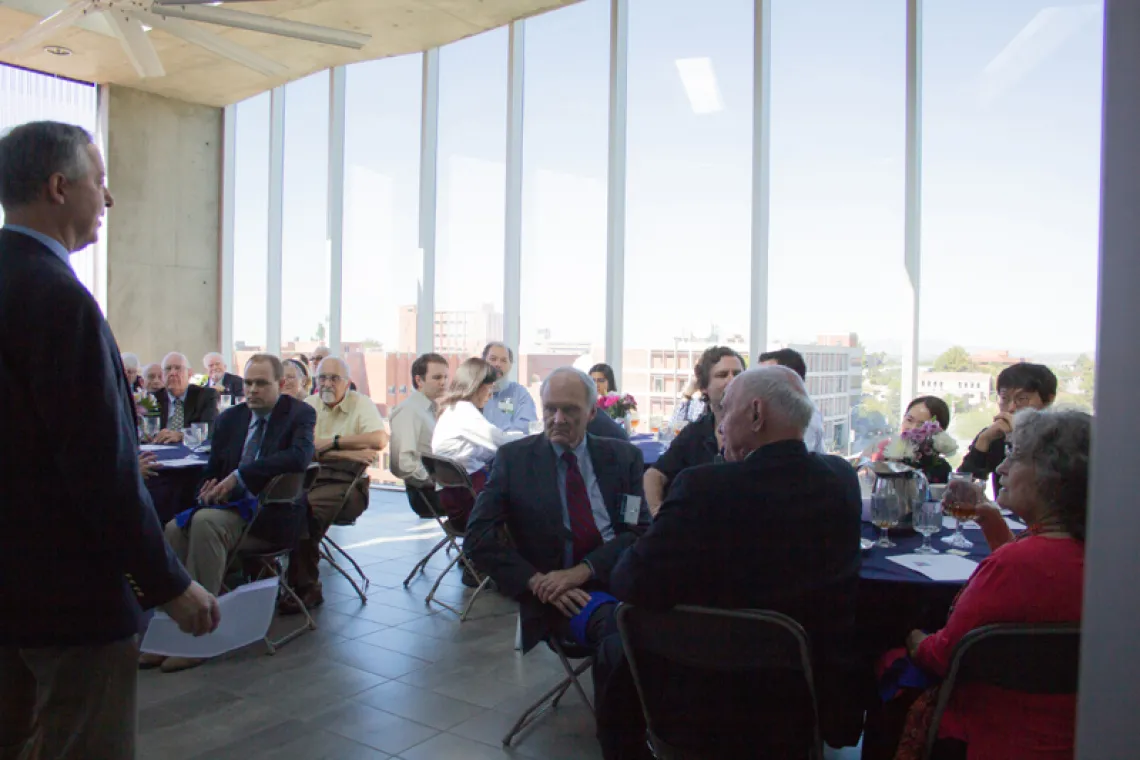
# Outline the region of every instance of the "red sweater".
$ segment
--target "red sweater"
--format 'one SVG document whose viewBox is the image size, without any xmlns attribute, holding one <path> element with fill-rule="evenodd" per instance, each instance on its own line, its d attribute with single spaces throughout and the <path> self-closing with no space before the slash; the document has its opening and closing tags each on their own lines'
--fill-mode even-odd
<svg viewBox="0 0 1140 760">
<path fill-rule="evenodd" d="M 1077 622 L 1081 619 L 1084 552 L 1084 544 L 1073 539 L 1032 536 L 1002 546 L 981 562 L 957 600 L 946 626 L 920 643 L 916 656 L 918 665 L 942 677 L 947 674 L 954 647 L 966 633 L 980 626 L 997 623 Z M 955 688 L 941 724 L 940 735 L 967 741 L 969 760 L 1071 759 L 1074 751 L 1075 696 L 1019 694 L 983 684 L 964 684 Z"/>
</svg>

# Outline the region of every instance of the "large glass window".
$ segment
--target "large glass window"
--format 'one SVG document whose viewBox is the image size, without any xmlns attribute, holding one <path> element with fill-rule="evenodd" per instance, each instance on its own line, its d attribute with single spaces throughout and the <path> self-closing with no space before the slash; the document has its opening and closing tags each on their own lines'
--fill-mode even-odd
<svg viewBox="0 0 1140 760">
<path fill-rule="evenodd" d="M 351 65 L 347 70 L 345 204 L 342 298 L 342 347 L 352 366 L 353 377 L 359 389 L 389 410 L 411 393 L 410 364 L 415 359 L 417 286 L 423 268 L 418 246 L 420 139 L 422 88 L 422 55 L 410 55 Z"/>
<path fill-rule="evenodd" d="M 554 368 L 579 362 L 587 370 L 592 363 L 604 360 L 606 270 L 609 0 L 590 0 L 526 21 L 521 310 L 521 340 L 517 377 L 537 395 L 539 384 Z"/>
<path fill-rule="evenodd" d="M 725 0 L 710 5 L 679 0 L 631 0 L 629 16 L 628 137 L 624 352 L 619 389 L 637 397 L 640 420 L 654 422 L 672 413 L 674 404 L 692 372 L 692 359 L 711 343 L 728 344 L 746 353 L 749 327 L 753 54 L 753 1 Z"/>
<path fill-rule="evenodd" d="M 1060 379 L 1059 401 L 1091 408 L 1096 317 L 1103 16 L 1101 5 L 1027 1 L 1013 3 L 965 2 L 927 4 L 924 20 L 923 241 L 920 385 L 936 385 L 957 412 L 951 428 L 962 449 L 989 423 L 995 411 L 993 377 L 1008 364 L 1023 358 L 1049 365 Z"/>
<path fill-rule="evenodd" d="M 319 344 L 326 342 L 329 318 L 329 258 L 327 215 L 329 107 L 329 73 L 323 71 L 287 85 L 285 107 L 282 279 L 282 356 L 298 352 L 308 353 Z"/>
<path fill-rule="evenodd" d="M 841 453 L 861 450 L 897 426 L 904 326 L 909 320 L 904 263 L 906 17 L 904 4 L 865 0 L 778 0 L 772 5 L 770 231 L 768 309 L 768 335 L 771 348 L 789 346 L 803 354 L 808 366 L 808 390 L 824 418 L 826 446 Z M 868 367 L 867 386 L 863 385 L 864 357 L 874 354 L 877 364 Z"/>
<path fill-rule="evenodd" d="M 488 340 L 503 338 L 503 289 L 508 29 L 503 27 L 445 46 L 440 50 L 436 278 L 433 346 L 440 352 L 465 356 L 478 353 Z"/>
<path fill-rule="evenodd" d="M 233 323 L 234 354 L 229 363 L 231 367 L 244 366 L 237 354 L 244 356 L 266 348 L 267 330 L 267 309 L 268 214 L 270 94 L 264 93 L 237 104 L 236 111 L 234 220 Z"/>
</svg>

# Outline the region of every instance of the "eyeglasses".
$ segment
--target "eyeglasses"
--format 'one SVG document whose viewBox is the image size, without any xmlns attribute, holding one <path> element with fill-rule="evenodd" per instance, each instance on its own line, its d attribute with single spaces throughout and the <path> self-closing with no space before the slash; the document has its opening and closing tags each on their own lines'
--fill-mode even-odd
<svg viewBox="0 0 1140 760">
<path fill-rule="evenodd" d="M 338 375 L 331 375 L 321 374 L 317 376 L 318 382 L 323 383 L 339 384 L 345 379 Z"/>
</svg>

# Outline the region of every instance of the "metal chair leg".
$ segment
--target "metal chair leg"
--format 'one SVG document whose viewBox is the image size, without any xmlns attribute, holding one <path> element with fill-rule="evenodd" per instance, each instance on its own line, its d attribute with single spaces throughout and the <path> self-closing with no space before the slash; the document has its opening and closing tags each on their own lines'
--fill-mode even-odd
<svg viewBox="0 0 1140 760">
<path fill-rule="evenodd" d="M 503 747 L 510 747 L 513 740 L 547 710 L 552 709 L 553 705 L 550 701 L 553 696 L 564 691 L 569 688 L 569 678 L 566 678 L 545 693 L 525 711 L 502 740 Z"/>
<path fill-rule="evenodd" d="M 263 566 L 279 579 L 278 586 L 279 592 L 284 591 L 299 607 L 305 618 L 305 624 L 277 639 L 271 639 L 267 634 L 263 639 L 269 655 L 275 655 L 278 649 L 310 630 L 317 630 L 317 624 L 309 611 L 297 594 L 284 580 L 284 576 L 277 569 L 263 560 Z"/>
<path fill-rule="evenodd" d="M 430 551 L 427 555 L 420 560 L 405 579 L 403 584 L 406 589 L 415 575 L 419 572 L 425 571 L 427 565 L 430 560 L 438 550 L 454 540 L 449 536 L 444 536 Z M 450 545 L 447 550 L 450 551 Z"/>
<path fill-rule="evenodd" d="M 367 575 L 353 557 L 350 555 L 332 539 L 327 536 L 323 539 L 328 542 L 339 554 L 349 561 L 360 577 L 366 590 L 369 587 L 371 582 Z"/>
<path fill-rule="evenodd" d="M 358 595 L 361 600 L 362 604 L 367 604 L 367 597 L 365 592 L 346 570 L 339 565 L 323 547 L 320 551 L 320 556 L 324 559 L 350 583 Z"/>
<path fill-rule="evenodd" d="M 593 662 L 592 658 L 585 659 L 576 669 L 570 662 L 560 647 L 554 646 L 555 651 L 559 657 L 565 670 L 571 674 L 569 677 L 573 685 L 577 690 L 583 701 L 592 712 L 595 710 L 591 701 L 587 696 L 578 678 L 587 669 L 592 666 Z M 561 694 L 555 700 L 555 705 L 561 697 Z"/>
</svg>

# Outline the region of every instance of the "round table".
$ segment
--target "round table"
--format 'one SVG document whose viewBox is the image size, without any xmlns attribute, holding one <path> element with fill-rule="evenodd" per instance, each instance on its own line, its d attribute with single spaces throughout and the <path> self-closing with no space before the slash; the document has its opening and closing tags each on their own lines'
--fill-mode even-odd
<svg viewBox="0 0 1140 760">
<path fill-rule="evenodd" d="M 667 443 L 659 441 L 651 434 L 635 434 L 630 437 L 630 442 L 637 446 L 642 453 L 644 464 L 647 467 L 653 464 L 664 454 L 668 447 Z"/>
<path fill-rule="evenodd" d="M 178 513 L 192 506 L 195 496 L 195 490 L 201 478 L 202 470 L 208 462 L 208 453 L 195 453 L 185 446 L 178 444 L 163 447 L 145 453 L 152 453 L 159 462 L 191 458 L 198 460 L 198 464 L 183 467 L 159 468 L 156 475 L 144 481 L 151 495 L 159 519 L 165 524 Z"/>
</svg>

